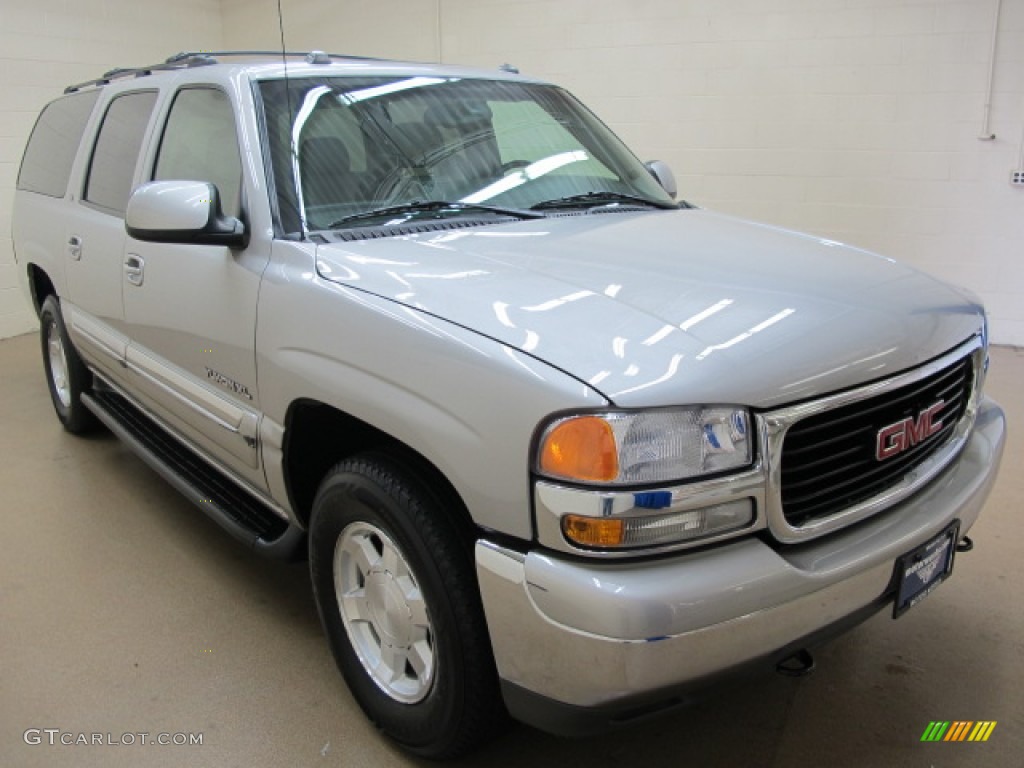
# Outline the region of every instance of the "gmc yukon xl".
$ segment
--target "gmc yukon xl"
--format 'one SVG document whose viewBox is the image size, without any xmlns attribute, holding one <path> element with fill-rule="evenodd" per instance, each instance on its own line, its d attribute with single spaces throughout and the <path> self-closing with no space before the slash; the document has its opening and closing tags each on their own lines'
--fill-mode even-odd
<svg viewBox="0 0 1024 768">
<path fill-rule="evenodd" d="M 673 175 L 662 162 L 642 163 L 569 92 L 515 73 L 311 54 L 180 54 L 154 66 L 117 70 L 71 87 L 42 111 L 23 156 L 12 221 L 19 272 L 39 314 L 43 362 L 56 415 L 72 434 L 104 424 L 229 533 L 266 556 L 307 556 L 320 617 L 337 664 L 361 707 L 379 728 L 411 752 L 436 757 L 458 756 L 482 742 L 507 715 L 557 733 L 580 733 L 671 709 L 722 675 L 760 665 L 808 666 L 806 649 L 878 611 L 907 612 L 948 577 L 995 479 L 1004 441 L 1005 414 L 982 393 L 988 360 L 986 315 L 974 296 L 886 258 L 831 241 L 720 215 L 676 200 Z"/>
</svg>

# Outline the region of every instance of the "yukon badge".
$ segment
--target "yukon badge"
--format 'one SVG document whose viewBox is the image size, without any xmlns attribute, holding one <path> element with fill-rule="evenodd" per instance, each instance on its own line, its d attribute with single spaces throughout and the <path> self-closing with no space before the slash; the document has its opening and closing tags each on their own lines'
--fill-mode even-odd
<svg viewBox="0 0 1024 768">
<path fill-rule="evenodd" d="M 206 366 L 204 367 L 207 377 L 218 384 L 237 394 L 252 401 L 252 396 L 245 385 L 237 382 L 221 373 Z"/>
<path fill-rule="evenodd" d="M 893 457 L 922 442 L 942 429 L 943 423 L 941 419 L 935 418 L 944 405 L 944 400 L 940 400 L 918 414 L 917 418 L 909 417 L 880 429 L 877 434 L 876 445 L 876 460 L 882 461 Z"/>
</svg>

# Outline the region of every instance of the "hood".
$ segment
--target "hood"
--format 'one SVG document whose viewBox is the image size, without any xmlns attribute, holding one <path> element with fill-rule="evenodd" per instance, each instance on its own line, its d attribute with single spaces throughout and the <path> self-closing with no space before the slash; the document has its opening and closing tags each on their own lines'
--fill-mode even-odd
<svg viewBox="0 0 1024 768">
<path fill-rule="evenodd" d="M 770 408 L 839 390 L 906 370 L 945 353 L 980 330 L 983 311 L 975 301 L 943 283 L 895 261 L 831 241 L 699 210 L 574 215 L 570 216 L 318 246 L 317 267 L 321 277 L 419 309 L 503 342 L 585 381 L 618 406 L 631 407 L 694 403 L 727 403 Z"/>
</svg>

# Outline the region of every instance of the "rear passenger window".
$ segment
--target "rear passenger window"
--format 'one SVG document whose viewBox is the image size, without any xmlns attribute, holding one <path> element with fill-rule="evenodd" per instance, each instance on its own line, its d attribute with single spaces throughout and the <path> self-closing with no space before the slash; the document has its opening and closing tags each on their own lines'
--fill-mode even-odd
<svg viewBox="0 0 1024 768">
<path fill-rule="evenodd" d="M 124 214 L 131 191 L 134 172 L 145 131 L 158 94 L 154 91 L 128 93 L 116 97 L 107 109 L 94 149 L 84 196 L 84 200 L 118 215 Z"/>
<path fill-rule="evenodd" d="M 232 106 L 225 92 L 212 88 L 191 88 L 183 90 L 176 96 L 169 115 L 161 142 L 153 180 L 188 180 L 213 182 L 219 190 L 223 212 L 228 215 L 237 216 L 240 210 L 239 192 L 241 177 L 241 165 Z"/>
<path fill-rule="evenodd" d="M 52 102 L 44 108 L 35 124 L 23 157 L 16 188 L 55 197 L 63 197 L 66 191 L 73 163 L 87 122 L 99 94 L 97 90 L 62 97 Z"/>
</svg>

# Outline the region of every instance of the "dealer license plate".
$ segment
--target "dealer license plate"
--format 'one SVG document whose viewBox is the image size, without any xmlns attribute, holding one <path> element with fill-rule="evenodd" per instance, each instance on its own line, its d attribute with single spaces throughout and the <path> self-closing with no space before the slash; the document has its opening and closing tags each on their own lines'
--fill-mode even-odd
<svg viewBox="0 0 1024 768">
<path fill-rule="evenodd" d="M 897 560 L 896 569 L 898 588 L 893 614 L 894 618 L 898 617 L 930 595 L 951 574 L 960 525 L 957 519 L 939 535 Z"/>
</svg>

